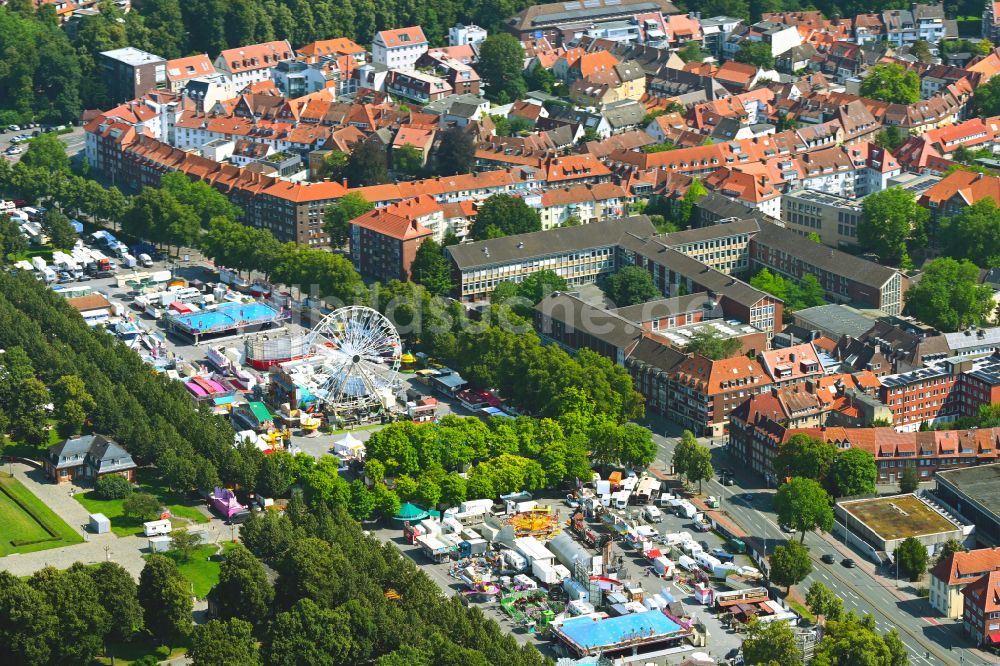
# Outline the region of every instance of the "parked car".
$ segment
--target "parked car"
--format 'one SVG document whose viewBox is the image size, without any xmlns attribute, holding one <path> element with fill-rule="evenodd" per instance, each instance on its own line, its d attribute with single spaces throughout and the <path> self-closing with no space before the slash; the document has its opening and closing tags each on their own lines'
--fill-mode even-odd
<svg viewBox="0 0 1000 666">
<path fill-rule="evenodd" d="M 567 506 L 574 509 L 579 507 L 579 502 L 572 494 L 568 494 L 565 499 L 565 502 Z"/>
<path fill-rule="evenodd" d="M 20 131 L 21 128 L 17 125 L 11 125 L 8 127 L 8 131 L 15 132 Z"/>
<path fill-rule="evenodd" d="M 846 568 L 856 568 L 856 562 L 851 558 L 844 558 L 840 563 Z"/>
<path fill-rule="evenodd" d="M 826 553 L 821 556 L 821 561 L 827 564 L 834 564 L 835 560 L 835 556 L 831 553 Z"/>
</svg>

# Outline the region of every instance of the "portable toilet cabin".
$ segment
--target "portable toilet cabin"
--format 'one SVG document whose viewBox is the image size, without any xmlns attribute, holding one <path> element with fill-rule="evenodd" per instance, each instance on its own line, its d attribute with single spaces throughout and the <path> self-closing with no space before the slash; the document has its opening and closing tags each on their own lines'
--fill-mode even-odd
<svg viewBox="0 0 1000 666">
<path fill-rule="evenodd" d="M 97 513 L 95 514 L 90 514 L 89 519 L 89 530 L 96 534 L 102 534 L 110 532 L 110 521 L 103 513 Z"/>
<path fill-rule="evenodd" d="M 171 546 L 171 537 L 165 535 L 148 538 L 149 553 L 156 553 L 165 552 L 169 550 Z"/>
</svg>

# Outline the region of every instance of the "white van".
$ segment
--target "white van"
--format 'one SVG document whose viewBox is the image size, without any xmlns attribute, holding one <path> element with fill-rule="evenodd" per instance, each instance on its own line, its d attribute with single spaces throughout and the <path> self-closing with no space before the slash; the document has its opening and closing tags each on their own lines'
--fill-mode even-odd
<svg viewBox="0 0 1000 666">
<path fill-rule="evenodd" d="M 139 261 L 143 267 L 152 267 L 153 263 L 151 258 L 148 254 L 142 253 L 138 257 Z"/>
<path fill-rule="evenodd" d="M 662 514 L 656 506 L 652 505 L 646 505 L 643 510 L 643 516 L 648 522 L 657 523 L 662 522 Z"/>
<path fill-rule="evenodd" d="M 151 521 L 143 523 L 145 537 L 158 536 L 168 534 L 172 531 L 172 526 L 170 520 L 166 519 Z"/>
</svg>

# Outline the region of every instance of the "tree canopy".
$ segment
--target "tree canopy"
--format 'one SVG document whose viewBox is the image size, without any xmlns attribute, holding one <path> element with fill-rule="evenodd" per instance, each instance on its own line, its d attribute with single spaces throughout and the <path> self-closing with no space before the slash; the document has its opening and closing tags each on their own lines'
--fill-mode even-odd
<svg viewBox="0 0 1000 666">
<path fill-rule="evenodd" d="M 784 586 L 790 590 L 791 586 L 803 581 L 812 570 L 812 562 L 807 548 L 799 543 L 791 541 L 787 544 L 777 546 L 769 558 L 770 565 L 769 576 L 771 581 L 778 585 Z"/>
<path fill-rule="evenodd" d="M 684 352 L 697 354 L 713 360 L 729 358 L 737 355 L 742 350 L 742 344 L 738 337 L 725 337 L 713 328 L 706 327 L 698 330 L 693 333 L 684 348 Z"/>
<path fill-rule="evenodd" d="M 494 194 L 487 198 L 480 207 L 469 231 L 470 236 L 476 240 L 481 240 L 531 232 L 541 230 L 541 220 L 538 212 L 526 204 L 522 198 L 506 194 Z"/>
<path fill-rule="evenodd" d="M 946 254 L 954 259 L 961 260 L 967 259 L 978 266 L 1000 266 L 1000 209 L 992 198 L 986 196 L 970 206 L 965 207 L 956 215 L 944 221 L 941 231 L 937 236 Z"/>
<path fill-rule="evenodd" d="M 862 218 L 858 228 L 858 243 L 864 248 L 875 253 L 883 261 L 896 264 L 908 261 L 907 240 L 923 236 L 925 226 L 929 218 L 929 211 L 918 205 L 915 195 L 911 192 L 898 187 L 894 187 L 866 196 L 863 201 Z"/>
<path fill-rule="evenodd" d="M 647 270 L 637 266 L 627 266 L 604 279 L 602 287 L 609 299 L 618 307 L 624 307 L 647 302 L 662 297 L 661 293 L 654 283 L 652 276 Z"/>
<path fill-rule="evenodd" d="M 324 214 L 324 230 L 329 234 L 331 245 L 335 248 L 343 247 L 350 238 L 350 221 L 374 209 L 374 205 L 366 200 L 363 195 L 357 192 L 351 192 L 338 199 L 336 203 L 328 206 Z"/>
<path fill-rule="evenodd" d="M 900 571 L 909 576 L 911 581 L 919 581 L 927 569 L 929 558 L 926 546 L 914 537 L 908 537 L 898 545 L 894 553 L 894 557 L 898 562 Z"/>
<path fill-rule="evenodd" d="M 505 103 L 520 99 L 527 90 L 523 75 L 524 61 L 524 50 L 517 38 L 505 31 L 489 35 L 480 45 L 477 69 L 486 87 L 487 94 L 493 99 Z"/>
<path fill-rule="evenodd" d="M 920 281 L 909 288 L 906 294 L 906 312 L 943 332 L 951 332 L 984 323 L 994 308 L 991 291 L 988 285 L 979 285 L 979 268 L 968 260 L 958 261 L 948 257 L 933 260 L 924 265 Z"/>
<path fill-rule="evenodd" d="M 441 245 L 432 238 L 428 238 L 420 244 L 411 267 L 412 279 L 423 286 L 432 294 L 436 296 L 446 295 L 453 289 L 453 283 L 450 264 L 444 255 Z"/>
<path fill-rule="evenodd" d="M 756 42 L 747 40 L 743 42 L 735 54 L 734 59 L 738 62 L 754 65 L 763 69 L 774 69 L 774 57 L 772 53 L 770 44 L 763 42 Z"/>
<path fill-rule="evenodd" d="M 826 479 L 826 484 L 833 497 L 844 497 L 875 494 L 876 488 L 876 483 L 878 476 L 878 471 L 875 459 L 868 451 L 853 447 L 839 452 L 834 459 Z"/>
<path fill-rule="evenodd" d="M 779 487 L 774 499 L 775 510 L 781 523 L 801 533 L 800 541 L 804 540 L 805 532 L 817 529 L 829 531 L 833 528 L 834 517 L 829 495 L 816 480 L 797 477 Z"/>
<path fill-rule="evenodd" d="M 914 103 L 920 99 L 920 77 L 914 70 L 906 70 L 900 64 L 891 63 L 889 64 L 877 64 L 869 68 L 867 73 L 862 81 L 859 94 L 864 97 L 891 103 L 906 104 Z"/>
</svg>

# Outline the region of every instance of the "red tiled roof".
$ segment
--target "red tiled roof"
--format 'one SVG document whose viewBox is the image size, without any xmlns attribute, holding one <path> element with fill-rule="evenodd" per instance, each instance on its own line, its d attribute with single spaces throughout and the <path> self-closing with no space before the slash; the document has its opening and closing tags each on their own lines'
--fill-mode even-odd
<svg viewBox="0 0 1000 666">
<path fill-rule="evenodd" d="M 384 30 L 379 32 L 376 37 L 381 39 L 382 43 L 389 48 L 419 44 L 428 43 L 420 26 L 412 26 L 393 30 Z"/>
<path fill-rule="evenodd" d="M 930 571 L 931 575 L 949 585 L 954 585 L 970 582 L 976 574 L 982 575 L 988 572 L 1000 569 L 1000 548 L 983 548 L 970 551 L 954 553 L 949 559 L 938 562 Z"/>
</svg>

